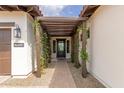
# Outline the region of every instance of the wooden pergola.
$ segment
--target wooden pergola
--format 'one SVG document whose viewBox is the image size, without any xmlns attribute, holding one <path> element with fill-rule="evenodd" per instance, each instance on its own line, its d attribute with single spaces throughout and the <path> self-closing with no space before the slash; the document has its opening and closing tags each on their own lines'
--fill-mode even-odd
<svg viewBox="0 0 124 93">
<path fill-rule="evenodd" d="M 39 6 L 33 5 L 0 5 L 0 11 L 23 11 L 28 13 L 33 17 L 39 16 L 43 16 L 43 15 L 39 9 Z"/>
<path fill-rule="evenodd" d="M 38 18 L 41 22 L 41 24 L 44 30 L 48 32 L 47 33 L 51 36 L 71 36 L 75 30 L 78 24 L 83 21 L 87 19 L 86 17 L 38 17 Z"/>
</svg>

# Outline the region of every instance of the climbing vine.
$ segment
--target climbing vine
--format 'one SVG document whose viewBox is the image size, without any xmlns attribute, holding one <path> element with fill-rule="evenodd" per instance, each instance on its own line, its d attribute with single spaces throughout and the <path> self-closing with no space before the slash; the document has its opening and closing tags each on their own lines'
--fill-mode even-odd
<svg viewBox="0 0 124 93">
<path fill-rule="evenodd" d="M 40 27 L 40 23 L 39 20 L 35 19 L 37 20 L 34 20 L 33 25 L 34 32 L 36 45 L 36 51 L 37 63 L 37 67 L 38 71 L 37 71 L 39 75 L 37 76 L 40 76 L 44 69 L 45 68 L 47 67 L 49 62 L 50 62 L 50 52 L 51 54 L 50 49 L 50 45 L 49 38 L 48 34 L 44 31 L 43 30 L 41 26 Z"/>
<path fill-rule="evenodd" d="M 81 66 L 82 66 L 82 76 L 85 78 L 86 77 L 88 72 L 87 73 L 86 63 L 88 59 L 88 54 L 86 50 L 87 39 L 89 36 L 89 32 L 87 31 L 89 31 L 87 27 L 86 26 L 86 22 L 84 22 L 78 26 L 76 32 L 73 36 L 73 40 L 72 38 L 74 46 L 73 44 L 72 46 L 73 50 L 72 51 L 73 55 L 72 53 L 72 62 L 76 63 L 75 64 L 75 67 L 78 68 Z M 79 54 L 79 36 L 80 32 L 82 34 L 81 37 L 82 44 L 82 48 Z M 79 55 L 81 57 L 82 63 L 80 66 L 79 59 Z"/>
<path fill-rule="evenodd" d="M 82 61 L 82 77 L 85 78 L 87 77 L 87 72 L 88 74 L 87 69 L 86 63 L 88 60 L 88 54 L 86 50 L 86 47 L 88 35 L 89 33 L 88 32 L 88 28 L 86 26 L 86 22 L 83 22 L 79 27 L 77 31 L 81 31 L 82 33 L 82 48 L 80 52 L 80 56 Z"/>
<path fill-rule="evenodd" d="M 78 52 L 79 50 L 79 33 L 78 31 L 75 35 L 74 48 L 74 59 L 75 67 L 78 68 L 80 67 L 79 58 Z"/>
<path fill-rule="evenodd" d="M 83 48 L 80 52 L 80 56 L 83 61 L 84 59 L 84 62 L 88 61 L 88 54 L 86 50 L 84 49 Z"/>
<path fill-rule="evenodd" d="M 41 51 L 40 38 L 41 31 L 40 28 L 40 24 L 39 20 L 35 19 L 33 23 L 33 27 L 35 40 L 36 47 L 33 49 L 35 49 L 35 53 L 34 54 L 36 55 L 37 65 L 37 77 L 41 77 L 41 73 L 40 60 L 41 52 L 39 51 Z M 34 66 L 33 68 L 35 68 Z"/>
<path fill-rule="evenodd" d="M 42 48 L 42 60 L 43 58 L 42 62 L 41 62 L 44 68 L 48 67 L 48 63 L 50 62 L 50 43 L 49 45 L 50 41 L 49 43 L 49 37 L 47 33 L 45 32 L 43 32 L 41 36 L 41 40 Z"/>
</svg>

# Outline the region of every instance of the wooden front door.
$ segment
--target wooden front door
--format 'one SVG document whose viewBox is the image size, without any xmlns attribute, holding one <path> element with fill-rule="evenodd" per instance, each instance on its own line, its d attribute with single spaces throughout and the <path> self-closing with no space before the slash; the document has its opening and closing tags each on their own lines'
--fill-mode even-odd
<svg viewBox="0 0 124 93">
<path fill-rule="evenodd" d="M 0 75 L 6 75 L 11 74 L 11 29 L 5 28 L 6 29 L 0 28 Z"/>
<path fill-rule="evenodd" d="M 65 39 L 57 39 L 57 55 L 58 59 L 60 57 L 65 57 L 65 52 L 66 54 L 65 49 Z"/>
</svg>

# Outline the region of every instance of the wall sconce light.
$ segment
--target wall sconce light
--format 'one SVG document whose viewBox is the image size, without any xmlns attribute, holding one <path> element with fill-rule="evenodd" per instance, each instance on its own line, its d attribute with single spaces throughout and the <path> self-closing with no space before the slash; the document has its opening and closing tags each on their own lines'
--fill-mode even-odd
<svg viewBox="0 0 124 93">
<path fill-rule="evenodd" d="M 21 30 L 19 26 L 20 25 L 16 25 L 16 28 L 14 30 L 14 37 L 17 38 L 21 38 Z"/>
</svg>

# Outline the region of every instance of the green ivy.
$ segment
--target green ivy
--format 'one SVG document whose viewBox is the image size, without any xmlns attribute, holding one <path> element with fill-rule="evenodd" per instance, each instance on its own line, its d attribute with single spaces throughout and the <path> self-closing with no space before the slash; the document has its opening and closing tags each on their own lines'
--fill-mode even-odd
<svg viewBox="0 0 124 93">
<path fill-rule="evenodd" d="M 36 31 L 39 31 L 40 25 L 40 23 L 38 19 L 35 19 L 33 23 L 34 35 L 36 34 Z"/>
<path fill-rule="evenodd" d="M 88 28 L 82 24 L 78 26 L 77 31 L 78 32 L 82 32 L 86 31 L 87 33 L 88 29 Z"/>
<path fill-rule="evenodd" d="M 80 53 L 80 56 L 82 60 L 86 62 L 87 60 L 88 62 L 88 54 L 85 49 L 82 49 Z"/>
<path fill-rule="evenodd" d="M 42 36 L 41 40 L 42 48 L 42 56 L 44 60 L 43 63 L 44 61 L 44 67 L 48 67 L 48 62 L 50 58 L 50 51 L 49 38 L 47 33 L 45 32 L 43 32 L 41 38 Z"/>
</svg>

